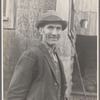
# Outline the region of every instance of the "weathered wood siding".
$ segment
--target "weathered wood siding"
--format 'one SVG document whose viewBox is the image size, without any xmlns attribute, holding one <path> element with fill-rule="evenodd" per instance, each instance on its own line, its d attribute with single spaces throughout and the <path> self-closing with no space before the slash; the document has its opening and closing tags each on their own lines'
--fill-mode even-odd
<svg viewBox="0 0 100 100">
<path fill-rule="evenodd" d="M 98 34 L 97 31 L 97 0 L 74 0 L 74 11 L 75 9 L 74 16 L 74 26 L 77 27 L 77 33 L 76 31 L 77 34 L 88 35 L 97 35 Z M 88 24 L 86 30 L 85 28 L 81 28 L 80 23 L 81 19 L 86 19 Z"/>
</svg>

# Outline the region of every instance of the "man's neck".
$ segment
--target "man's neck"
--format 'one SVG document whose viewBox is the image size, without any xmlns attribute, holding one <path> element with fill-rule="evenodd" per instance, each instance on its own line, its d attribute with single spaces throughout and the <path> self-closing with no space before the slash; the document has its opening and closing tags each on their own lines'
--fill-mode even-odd
<svg viewBox="0 0 100 100">
<path fill-rule="evenodd" d="M 50 45 L 42 41 L 43 45 L 44 43 L 46 47 L 50 50 L 55 50 L 56 46 L 57 45 Z"/>
</svg>

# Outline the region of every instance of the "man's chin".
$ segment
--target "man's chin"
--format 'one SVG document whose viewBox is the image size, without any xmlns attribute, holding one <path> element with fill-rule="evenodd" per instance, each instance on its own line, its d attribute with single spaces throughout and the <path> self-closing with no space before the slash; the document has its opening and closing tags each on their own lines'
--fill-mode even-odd
<svg viewBox="0 0 100 100">
<path fill-rule="evenodd" d="M 57 42 L 48 42 L 47 44 L 51 46 L 53 46 L 57 45 Z"/>
</svg>

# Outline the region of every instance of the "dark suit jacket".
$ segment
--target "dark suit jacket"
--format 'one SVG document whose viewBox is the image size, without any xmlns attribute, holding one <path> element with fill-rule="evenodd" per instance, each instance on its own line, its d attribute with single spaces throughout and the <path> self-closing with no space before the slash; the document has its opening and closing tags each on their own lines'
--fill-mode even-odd
<svg viewBox="0 0 100 100">
<path fill-rule="evenodd" d="M 15 68 L 15 69 L 9 88 L 7 94 L 7 100 L 57 100 L 57 90 L 59 86 L 59 84 L 56 79 L 55 71 L 54 66 L 55 66 L 50 55 L 48 51 L 44 45 L 45 44 L 41 44 L 37 47 L 35 47 L 29 50 L 24 52 L 20 58 Z M 61 61 L 57 55 L 59 63 L 61 72 L 61 100 L 64 100 L 64 96 L 66 88 L 66 82 L 64 73 L 63 66 L 61 62 Z"/>
</svg>

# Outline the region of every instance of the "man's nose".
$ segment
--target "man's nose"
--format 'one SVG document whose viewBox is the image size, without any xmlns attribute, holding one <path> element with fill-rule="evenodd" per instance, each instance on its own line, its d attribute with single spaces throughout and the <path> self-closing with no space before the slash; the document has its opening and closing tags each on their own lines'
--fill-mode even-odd
<svg viewBox="0 0 100 100">
<path fill-rule="evenodd" d="M 52 32 L 53 35 L 57 35 L 58 34 L 56 29 L 55 28 Z"/>
</svg>

